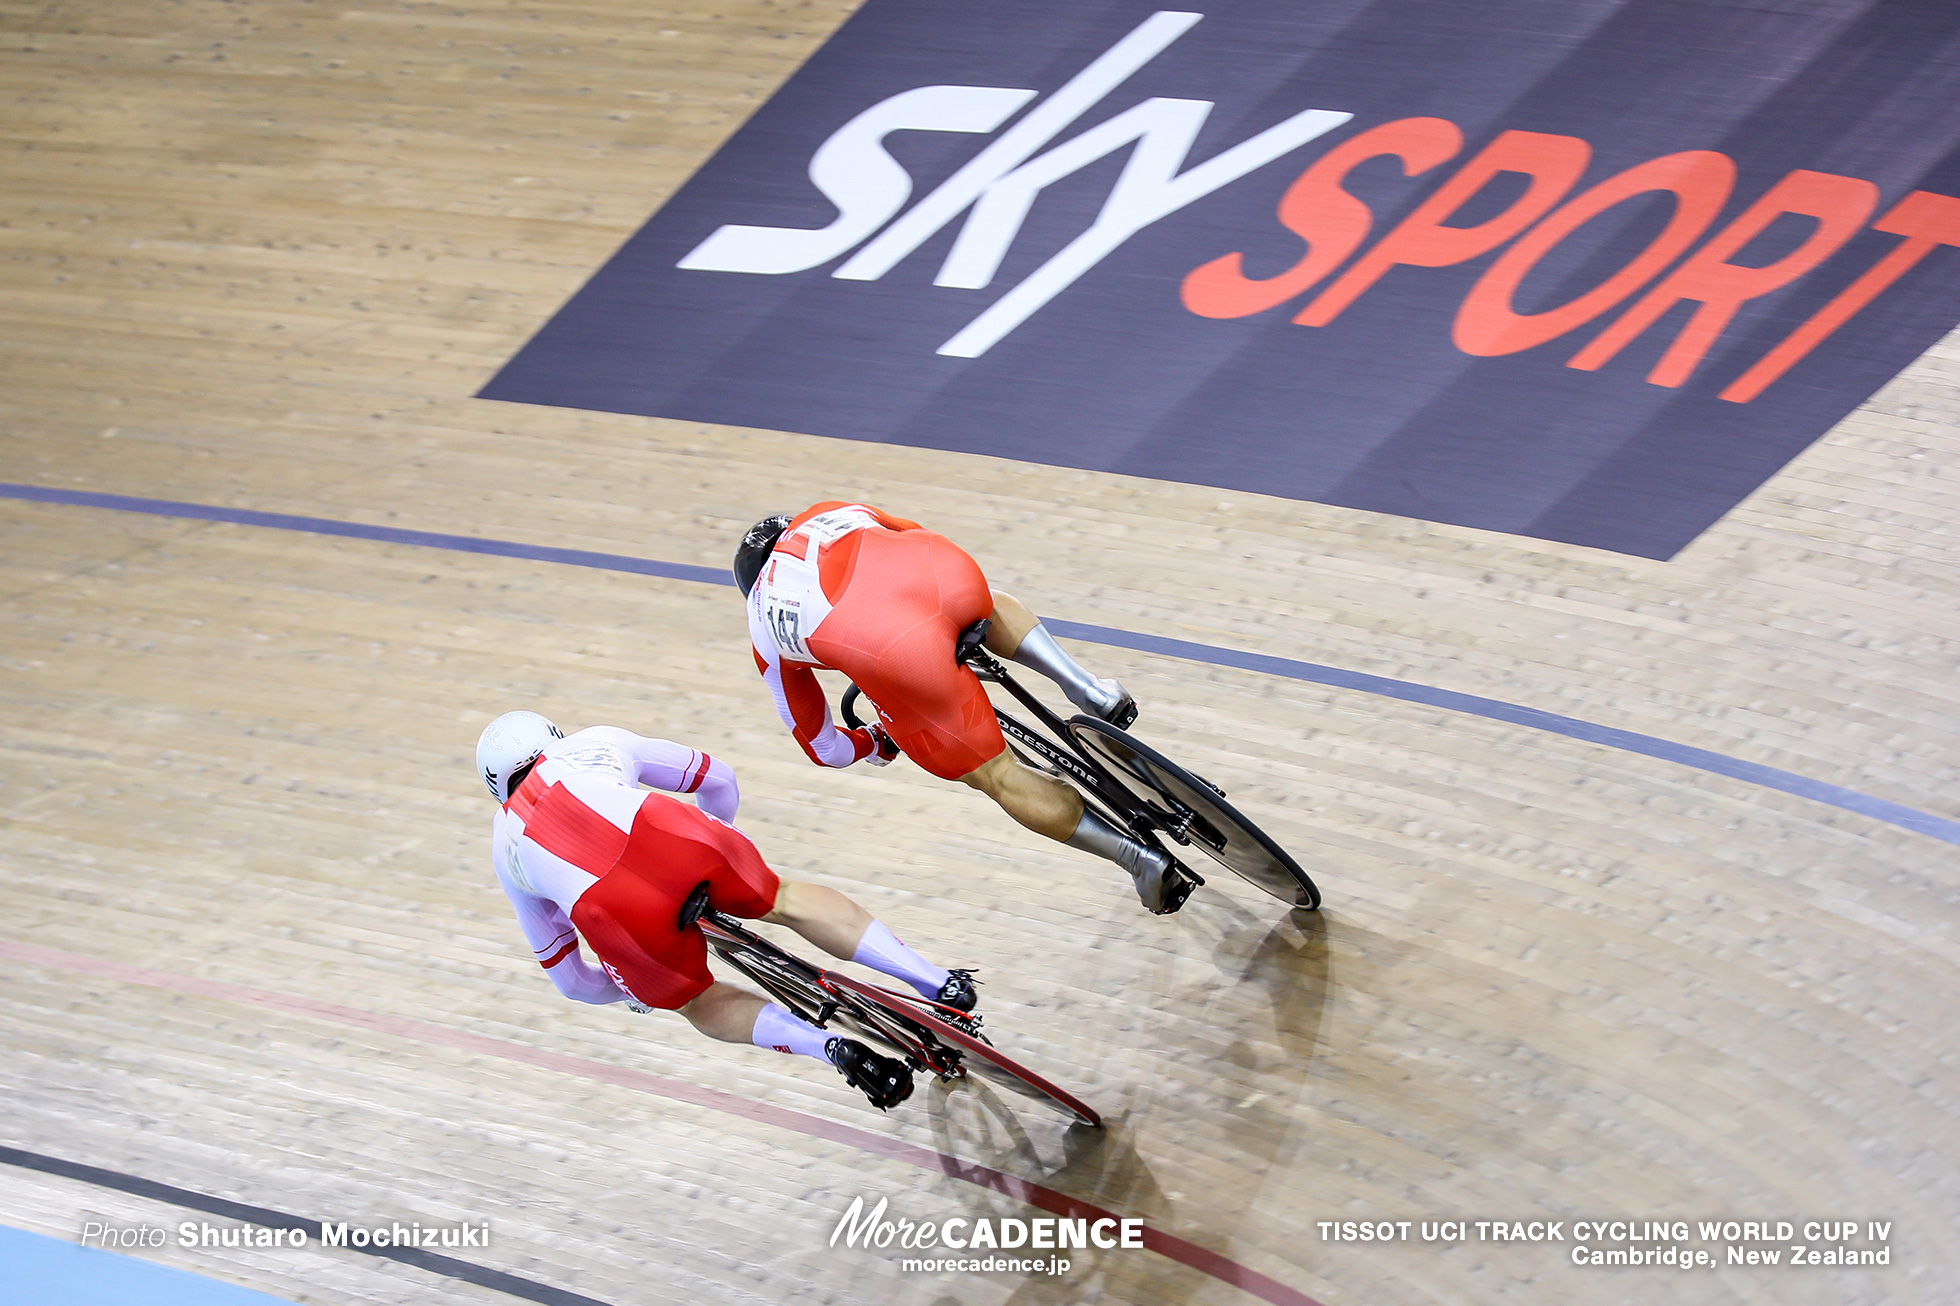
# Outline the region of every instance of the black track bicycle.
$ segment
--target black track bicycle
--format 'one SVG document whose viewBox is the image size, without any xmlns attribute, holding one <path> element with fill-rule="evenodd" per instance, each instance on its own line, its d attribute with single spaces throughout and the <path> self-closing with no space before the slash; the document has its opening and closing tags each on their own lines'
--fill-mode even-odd
<svg viewBox="0 0 1960 1306">
<path fill-rule="evenodd" d="M 960 633 L 955 657 L 984 680 L 1000 685 L 1030 713 L 1046 733 L 995 705 L 999 726 L 1023 763 L 1072 783 L 1095 809 L 1139 840 L 1170 854 L 1182 879 L 1174 893 L 1168 893 L 1163 914 L 1176 910 L 1204 878 L 1180 859 L 1172 845 L 1198 849 L 1260 889 L 1294 908 L 1318 909 L 1322 898 L 1314 882 L 1289 854 L 1226 800 L 1225 790 L 1178 765 L 1116 724 L 1083 713 L 1063 720 L 1009 674 L 1002 662 L 983 646 L 989 623 L 984 619 Z M 861 691 L 852 684 L 841 703 L 842 717 L 853 728 L 863 725 L 854 708 Z"/>
<path fill-rule="evenodd" d="M 1101 1126 L 1100 1115 L 1080 1099 L 1000 1052 L 983 1029 L 984 1019 L 926 999 L 814 966 L 780 947 L 733 917 L 708 907 L 705 883 L 689 898 L 680 918 L 682 927 L 698 926 L 714 952 L 806 1022 L 824 1030 L 837 1023 L 895 1053 L 916 1071 L 930 1072 L 945 1081 L 964 1078 L 973 1070 L 989 1082 L 1054 1105 L 1084 1125 Z"/>
</svg>

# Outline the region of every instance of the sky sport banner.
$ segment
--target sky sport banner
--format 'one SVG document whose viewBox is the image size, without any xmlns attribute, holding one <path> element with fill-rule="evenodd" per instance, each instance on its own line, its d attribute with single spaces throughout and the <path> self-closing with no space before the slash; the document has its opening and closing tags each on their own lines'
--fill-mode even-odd
<svg viewBox="0 0 1960 1306">
<path fill-rule="evenodd" d="M 1960 321 L 1960 52 L 1960 5 L 1950 0 L 1240 0 L 1200 11 L 1104 0 L 870 0 L 481 392 L 487 398 L 645 414 L 972 452 L 1269 493 L 1664 558 L 1672 555 Z"/>
</svg>

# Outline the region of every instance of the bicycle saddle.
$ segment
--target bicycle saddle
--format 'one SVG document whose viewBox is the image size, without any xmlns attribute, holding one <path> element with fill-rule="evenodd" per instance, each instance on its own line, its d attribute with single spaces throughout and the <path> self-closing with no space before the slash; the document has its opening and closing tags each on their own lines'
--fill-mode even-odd
<svg viewBox="0 0 1960 1306">
<path fill-rule="evenodd" d="M 695 925 L 700 917 L 707 909 L 709 904 L 710 882 L 704 879 L 689 894 L 680 911 L 677 924 L 679 929 L 683 931 Z"/>
<path fill-rule="evenodd" d="M 960 632 L 956 644 L 956 663 L 962 665 L 968 662 L 983 645 L 991 624 L 989 618 L 982 618 Z"/>
</svg>

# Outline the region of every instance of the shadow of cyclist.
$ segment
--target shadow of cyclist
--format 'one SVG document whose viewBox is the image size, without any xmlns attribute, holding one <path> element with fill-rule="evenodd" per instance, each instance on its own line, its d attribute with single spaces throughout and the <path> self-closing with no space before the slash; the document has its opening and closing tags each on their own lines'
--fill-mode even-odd
<svg viewBox="0 0 1960 1306">
<path fill-rule="evenodd" d="M 1029 1163 L 1037 1152 L 1017 1112 L 1018 1100 L 979 1080 L 944 1089 L 931 1117 L 942 1155 L 973 1157 L 981 1165 L 1048 1192 L 1040 1195 L 1018 1187 L 1003 1193 L 999 1180 L 967 1163 L 949 1159 L 946 1172 L 975 1183 L 962 1194 L 961 1213 L 976 1218 L 1028 1220 L 1056 1215 L 1093 1221 L 1105 1212 L 1118 1218 L 1141 1218 L 1153 1227 L 1169 1228 L 1175 1221 L 1172 1203 L 1139 1153 L 1125 1117 L 1107 1118 L 1101 1129 L 1072 1125 L 1059 1135 L 1063 1156 L 1058 1164 Z M 1069 1268 L 1059 1273 L 1027 1270 L 1008 1301 L 1033 1306 L 1067 1306 L 1106 1295 L 1118 1300 L 1143 1300 L 1170 1305 L 1191 1298 L 1206 1280 L 1204 1275 L 1142 1248 L 1021 1248 L 996 1255 L 1066 1261 Z"/>
<path fill-rule="evenodd" d="M 1030 1106 L 1022 1098 L 970 1073 L 968 1078 L 948 1084 L 932 1084 L 929 1118 L 936 1146 L 942 1156 L 969 1158 L 985 1166 L 1018 1176 L 1039 1172 L 1044 1164 L 1039 1149 L 1022 1118 L 1023 1111 L 1038 1119 L 1043 1108 Z"/>
<path fill-rule="evenodd" d="M 1211 982 L 1186 983 L 1178 993 L 1165 995 L 1165 1007 L 1201 1021 L 1207 1031 L 1221 1031 L 1238 1035 L 1219 1055 L 1225 1061 L 1245 1067 L 1271 1062 L 1271 1055 L 1254 1053 L 1251 1042 L 1265 1034 L 1258 1008 L 1270 1009 L 1272 1037 L 1293 1069 L 1303 1071 L 1322 1049 L 1321 1030 L 1335 978 L 1329 931 L 1339 933 L 1344 925 L 1329 912 L 1297 909 L 1277 915 L 1263 909 L 1277 904 L 1258 898 L 1249 906 L 1236 896 L 1201 888 L 1202 913 L 1186 913 L 1187 938 L 1208 952 L 1218 974 Z"/>
<path fill-rule="evenodd" d="M 1263 989 L 1272 1010 L 1274 1032 L 1283 1046 L 1296 1058 L 1312 1058 L 1321 1048 L 1320 1032 L 1333 980 L 1333 964 L 1328 942 L 1329 919 L 1323 912 L 1296 910 L 1274 923 L 1246 949 L 1239 951 L 1256 926 L 1221 939 L 1216 956 L 1221 969 L 1231 971 L 1233 960 L 1240 960 L 1240 985 L 1255 985 Z"/>
<path fill-rule="evenodd" d="M 1215 973 L 1203 979 L 1162 975 L 1155 1006 L 1169 1020 L 1169 1044 L 1241 1069 L 1223 1101 L 1210 1103 L 1207 1124 L 1245 1183 L 1242 1191 L 1192 1188 L 1191 1178 L 1175 1185 L 1204 1195 L 1196 1201 L 1165 1189 L 1139 1151 L 1132 1113 L 1161 1156 L 1164 1098 L 1148 1087 L 1102 1129 L 1055 1129 L 1053 1111 L 979 1080 L 943 1089 L 930 1117 L 940 1149 L 1124 1217 L 1141 1217 L 1152 1227 L 1215 1246 L 1227 1243 L 1300 1124 L 1295 1111 L 1303 1089 L 1311 1096 L 1318 1062 L 1338 1051 L 1326 1047 L 1328 1008 L 1335 981 L 1332 940 L 1347 937 L 1340 920 L 1299 910 L 1275 918 L 1263 902 L 1203 891 L 1206 909 L 1185 919 L 1185 946 L 1209 957 Z M 1066 1258 L 1070 1269 L 1059 1275 L 1027 1273 L 1010 1300 L 1044 1306 L 1098 1297 L 1174 1303 L 1198 1294 L 1208 1277 L 1150 1251 L 1088 1248 L 1036 1253 Z M 982 1193 L 962 1185 L 961 1214 L 1027 1219 L 1054 1213 L 1004 1193 Z"/>
</svg>

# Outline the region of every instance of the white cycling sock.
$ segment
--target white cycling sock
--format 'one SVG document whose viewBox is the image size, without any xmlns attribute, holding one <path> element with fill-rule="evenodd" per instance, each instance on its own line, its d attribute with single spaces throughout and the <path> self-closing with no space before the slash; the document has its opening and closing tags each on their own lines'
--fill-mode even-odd
<svg viewBox="0 0 1960 1306">
<path fill-rule="evenodd" d="M 874 919 L 863 935 L 851 960 L 857 963 L 908 983 L 925 998 L 935 998 L 950 976 L 950 971 L 936 967 L 898 940 L 883 923 Z"/>
<path fill-rule="evenodd" d="M 808 1056 L 829 1063 L 824 1046 L 831 1036 L 802 1020 L 778 1003 L 770 1002 L 757 1013 L 751 1036 L 752 1043 L 759 1047 Z"/>
</svg>

